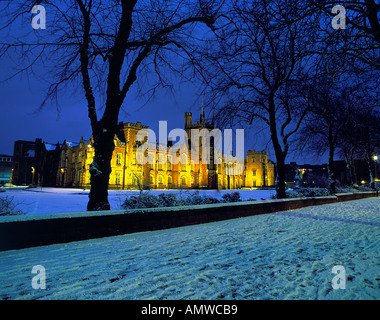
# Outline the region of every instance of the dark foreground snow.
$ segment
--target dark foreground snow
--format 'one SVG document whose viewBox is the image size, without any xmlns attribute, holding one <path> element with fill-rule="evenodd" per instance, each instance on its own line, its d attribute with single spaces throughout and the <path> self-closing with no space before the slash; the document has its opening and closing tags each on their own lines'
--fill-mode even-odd
<svg viewBox="0 0 380 320">
<path fill-rule="evenodd" d="M 0 252 L 0 298 L 5 299 L 380 299 L 380 198 L 365 199 L 218 222 L 158 231 L 148 232 L 17 250 Z M 32 289 L 32 267 L 40 264 L 46 269 L 46 289 Z M 342 265 L 346 271 L 346 289 L 333 289 L 331 283 L 334 276 L 331 271 L 335 265 Z"/>
</svg>

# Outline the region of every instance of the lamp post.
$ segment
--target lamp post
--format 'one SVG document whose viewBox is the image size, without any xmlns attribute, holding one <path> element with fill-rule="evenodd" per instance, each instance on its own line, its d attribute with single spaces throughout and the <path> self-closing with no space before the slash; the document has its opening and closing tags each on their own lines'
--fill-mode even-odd
<svg viewBox="0 0 380 320">
<path fill-rule="evenodd" d="M 375 174 L 374 181 L 376 193 L 376 196 L 378 196 L 377 183 L 377 164 L 378 156 L 376 155 L 374 155 L 373 158 L 375 166 Z"/>
<path fill-rule="evenodd" d="M 35 175 L 35 168 L 33 167 L 31 167 L 32 177 L 32 185 L 36 184 L 34 183 Z"/>
</svg>

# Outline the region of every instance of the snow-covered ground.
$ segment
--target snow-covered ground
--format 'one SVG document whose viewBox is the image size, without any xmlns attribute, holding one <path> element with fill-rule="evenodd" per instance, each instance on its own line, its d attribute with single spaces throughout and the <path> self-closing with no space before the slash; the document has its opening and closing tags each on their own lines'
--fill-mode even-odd
<svg viewBox="0 0 380 320">
<path fill-rule="evenodd" d="M 14 201 L 19 204 L 17 208 L 22 210 L 28 214 L 42 214 L 61 213 L 86 211 L 88 199 L 89 190 L 61 188 L 38 188 L 29 189 L 19 188 L 5 188 L 6 192 L 2 192 L 0 195 L 5 195 L 14 197 Z M 139 191 L 125 191 L 109 190 L 109 200 L 112 210 L 119 210 L 127 195 L 138 194 Z M 273 190 L 239 190 L 241 195 L 241 199 L 245 200 L 252 199 L 260 200 L 265 199 L 270 199 L 270 196 L 276 192 Z M 222 199 L 223 194 L 234 192 L 234 190 L 199 190 L 199 195 L 207 194 L 216 198 Z M 179 190 L 151 190 L 150 193 L 158 195 L 159 193 L 180 192 Z M 183 191 L 184 194 L 196 192 L 195 190 Z"/>
<path fill-rule="evenodd" d="M 376 299 L 380 299 L 380 197 L 337 203 L 269 214 L 164 230 L 139 233 L 17 250 L 0 252 L 0 299 L 7 299 Z M 46 271 L 46 289 L 33 289 L 31 283 L 34 276 L 31 272 L 34 265 L 42 265 Z M 346 284 L 345 289 L 333 289 L 331 282 L 335 276 L 331 271 L 335 265 L 344 266 Z"/>
</svg>

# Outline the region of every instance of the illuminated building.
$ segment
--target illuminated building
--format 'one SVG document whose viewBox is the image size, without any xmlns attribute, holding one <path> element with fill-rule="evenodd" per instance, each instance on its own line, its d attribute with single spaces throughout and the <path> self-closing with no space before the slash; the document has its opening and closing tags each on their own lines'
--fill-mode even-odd
<svg viewBox="0 0 380 320">
<path fill-rule="evenodd" d="M 180 154 L 179 150 L 176 154 L 180 160 L 177 164 L 173 164 L 172 156 L 168 153 L 166 161 L 160 157 L 166 156 L 167 152 L 160 152 L 160 145 L 156 144 L 154 148 L 156 152 L 151 156 L 156 157 L 155 163 L 149 163 L 141 164 L 138 158 L 138 149 L 144 142 L 136 141 L 136 136 L 141 129 L 149 129 L 138 121 L 137 123 L 120 123 L 114 138 L 115 147 L 111 163 L 111 172 L 109 182 L 109 189 L 169 189 L 188 188 L 197 189 L 201 188 L 208 189 L 229 189 L 248 188 L 266 186 L 273 186 L 275 181 L 274 172 L 274 165 L 268 160 L 266 151 L 255 152 L 251 150 L 247 152 L 243 170 L 239 174 L 227 175 L 227 169 L 234 166 L 233 162 L 220 154 L 214 155 L 214 141 L 212 136 L 210 139 L 210 161 L 206 162 L 201 156 L 198 162 L 191 158 L 191 152 Z M 78 144 L 74 145 L 65 141 L 62 146 L 57 175 L 57 186 L 67 187 L 90 188 L 90 166 L 93 160 L 94 154 L 93 142 L 92 138 L 86 142 L 82 138 Z M 214 129 L 214 121 L 206 122 L 203 109 L 199 121 L 193 123 L 191 113 L 185 112 L 185 131 L 188 135 L 188 147 L 190 151 L 191 144 L 198 143 L 191 140 L 191 129 L 205 129 L 210 131 Z M 163 148 L 167 151 L 173 145 L 170 139 Z M 204 142 L 200 139 L 199 144 L 201 149 Z M 219 164 L 213 161 L 218 157 Z"/>
</svg>

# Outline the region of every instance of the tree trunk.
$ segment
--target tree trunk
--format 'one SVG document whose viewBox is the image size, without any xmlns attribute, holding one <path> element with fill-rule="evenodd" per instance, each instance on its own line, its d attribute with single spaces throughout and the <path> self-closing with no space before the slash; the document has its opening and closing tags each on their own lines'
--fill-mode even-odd
<svg viewBox="0 0 380 320">
<path fill-rule="evenodd" d="M 354 161 L 355 162 L 354 158 L 355 150 L 352 150 L 350 157 L 350 169 L 352 181 L 353 185 L 358 185 L 356 172 L 355 165 Z"/>
<path fill-rule="evenodd" d="M 95 154 L 93 162 L 91 165 L 90 170 L 91 187 L 89 197 L 89 201 L 86 209 L 89 211 L 110 210 L 110 205 L 108 201 L 108 193 L 109 179 L 111 171 L 111 161 L 114 148 L 114 144 L 113 140 L 114 136 L 114 130 L 102 128 L 94 137 L 94 142 Z"/>
<path fill-rule="evenodd" d="M 336 186 L 334 168 L 334 146 L 332 142 L 333 141 L 329 141 L 329 153 L 328 166 L 328 170 L 329 190 L 329 194 L 332 195 L 336 193 Z"/>
<path fill-rule="evenodd" d="M 283 151 L 280 143 L 278 138 L 277 129 L 276 112 L 274 99 L 274 95 L 273 93 L 269 99 L 268 109 L 269 117 L 269 123 L 272 143 L 275 151 L 276 158 L 277 164 L 276 191 L 276 195 L 277 199 L 281 199 L 286 198 L 285 175 L 285 163 L 286 151 Z"/>
<path fill-rule="evenodd" d="M 277 199 L 281 199 L 286 198 L 286 194 L 285 175 L 285 162 L 283 157 L 277 157 L 277 166 L 276 191 Z"/>
<path fill-rule="evenodd" d="M 370 155 L 367 152 L 366 154 L 366 158 L 368 166 L 369 171 L 370 183 L 370 187 L 375 190 L 375 189 L 374 172 L 371 159 Z"/>
</svg>

